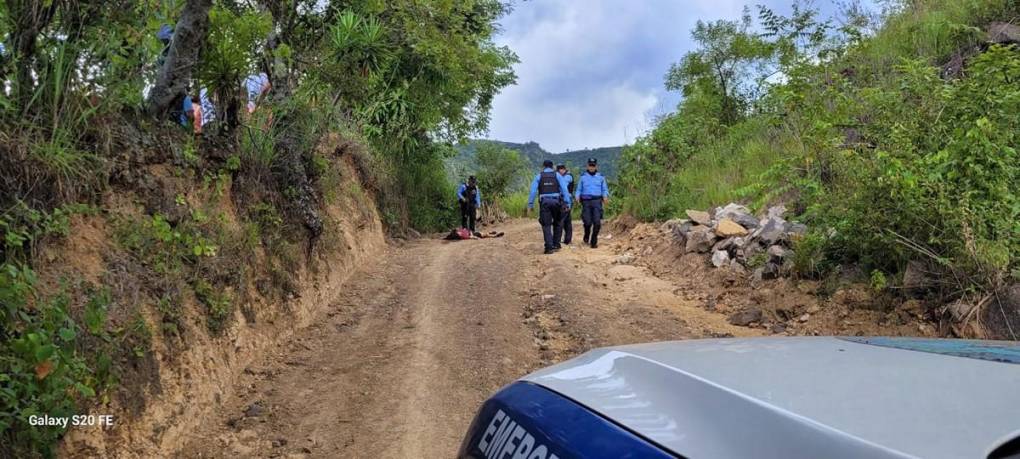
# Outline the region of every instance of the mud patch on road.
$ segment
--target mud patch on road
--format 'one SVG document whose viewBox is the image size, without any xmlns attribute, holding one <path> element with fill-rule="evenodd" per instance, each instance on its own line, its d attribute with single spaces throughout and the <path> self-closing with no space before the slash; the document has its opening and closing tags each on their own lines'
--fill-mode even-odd
<svg viewBox="0 0 1020 459">
<path fill-rule="evenodd" d="M 562 310 L 561 299 L 556 295 L 533 292 L 530 296 L 530 300 L 524 306 L 522 314 L 522 322 L 528 326 L 534 337 L 534 345 L 539 350 L 542 360 L 542 364 L 561 361 L 578 354 L 588 348 L 582 337 L 576 335 L 572 330 L 568 321 L 556 310 Z"/>
</svg>

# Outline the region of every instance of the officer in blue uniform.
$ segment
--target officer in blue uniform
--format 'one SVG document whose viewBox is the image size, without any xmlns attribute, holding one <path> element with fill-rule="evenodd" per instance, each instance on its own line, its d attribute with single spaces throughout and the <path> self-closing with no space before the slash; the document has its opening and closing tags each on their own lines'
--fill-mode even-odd
<svg viewBox="0 0 1020 459">
<path fill-rule="evenodd" d="M 469 229 L 473 234 L 475 231 L 476 213 L 476 209 L 481 207 L 481 201 L 480 194 L 475 176 L 469 176 L 467 181 L 459 185 L 456 195 L 460 204 L 461 216 L 461 227 Z"/>
<path fill-rule="evenodd" d="M 582 218 L 584 229 L 584 243 L 590 243 L 590 248 L 596 248 L 603 215 L 604 205 L 608 203 L 609 192 L 606 179 L 597 171 L 597 158 L 589 158 L 587 164 L 587 170 L 581 174 L 575 193 L 575 197 L 582 204 Z"/>
<path fill-rule="evenodd" d="M 540 208 L 539 222 L 542 226 L 544 242 L 544 253 L 549 254 L 560 248 L 560 241 L 562 229 L 562 214 L 565 207 L 568 213 L 571 205 L 571 199 L 566 180 L 553 169 L 553 162 L 547 159 L 543 163 L 544 170 L 536 175 L 531 186 L 527 206 L 528 211 L 534 208 L 535 195 L 539 196 Z"/>
<path fill-rule="evenodd" d="M 572 222 L 570 209 L 564 206 L 563 215 L 563 221 L 562 225 L 563 231 L 563 244 L 569 245 L 572 240 Z M 574 177 L 569 172 L 565 164 L 561 164 L 556 167 L 558 173 L 567 181 L 568 191 L 569 194 L 573 195 L 575 189 Z"/>
</svg>

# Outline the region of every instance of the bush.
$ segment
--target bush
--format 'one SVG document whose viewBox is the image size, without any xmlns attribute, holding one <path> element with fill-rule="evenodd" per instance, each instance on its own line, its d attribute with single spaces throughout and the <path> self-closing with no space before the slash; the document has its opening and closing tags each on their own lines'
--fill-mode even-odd
<svg viewBox="0 0 1020 459">
<path fill-rule="evenodd" d="M 910 260 L 924 257 L 947 272 L 945 292 L 954 295 L 977 289 L 993 289 L 1017 269 L 1020 246 L 1020 201 L 1015 190 L 1020 176 L 1020 85 L 1020 48 L 997 46 L 978 51 L 984 25 L 988 20 L 1009 21 L 1020 16 L 1020 6 L 1010 0 L 960 1 L 934 0 L 899 4 L 875 34 L 843 29 L 822 42 L 825 59 L 810 58 L 811 46 L 802 50 L 804 58 L 783 67 L 785 81 L 770 86 L 736 122 L 721 124 L 713 120 L 705 96 L 682 102 L 677 112 L 662 119 L 654 130 L 624 151 L 621 179 L 625 211 L 645 220 L 675 217 L 686 208 L 708 208 L 741 198 L 759 207 L 777 200 L 786 202 L 814 231 L 795 243 L 794 270 L 807 277 L 822 277 L 844 263 L 861 265 L 862 272 L 879 272 L 882 284 Z M 968 59 L 961 79 L 943 79 L 939 64 L 955 54 L 977 53 Z M 784 31 L 766 27 L 780 44 Z M 763 16 L 777 25 L 776 16 Z"/>
<path fill-rule="evenodd" d="M 517 151 L 501 147 L 495 143 L 486 142 L 479 145 L 476 158 L 478 169 L 475 174 L 480 188 L 487 196 L 498 197 L 512 191 L 515 186 L 519 186 L 525 181 L 524 177 L 529 166 L 527 161 Z"/>
</svg>

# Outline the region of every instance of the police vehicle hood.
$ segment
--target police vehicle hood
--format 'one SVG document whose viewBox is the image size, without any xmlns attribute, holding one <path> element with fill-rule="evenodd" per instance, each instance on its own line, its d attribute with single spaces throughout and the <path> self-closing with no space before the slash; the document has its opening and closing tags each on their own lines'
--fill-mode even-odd
<svg viewBox="0 0 1020 459">
<path fill-rule="evenodd" d="M 1020 434 L 1020 347 L 1016 344 L 952 340 L 807 338 L 707 339 L 597 349 L 577 358 L 533 373 L 523 379 L 547 388 L 573 400 L 662 447 L 687 458 L 757 457 L 762 458 L 904 458 L 984 458 Z"/>
</svg>

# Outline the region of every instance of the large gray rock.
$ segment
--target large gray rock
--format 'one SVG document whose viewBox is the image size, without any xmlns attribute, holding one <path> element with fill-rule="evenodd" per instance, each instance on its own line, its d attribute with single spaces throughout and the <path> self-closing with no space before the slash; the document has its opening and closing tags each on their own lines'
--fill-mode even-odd
<svg viewBox="0 0 1020 459">
<path fill-rule="evenodd" d="M 961 322 L 965 319 L 968 318 L 976 306 L 973 303 L 960 299 L 948 305 L 947 310 L 955 322 Z"/>
<path fill-rule="evenodd" d="M 787 232 L 789 236 L 793 236 L 800 237 L 804 236 L 808 230 L 807 226 L 801 223 L 790 223 L 787 228 Z"/>
<path fill-rule="evenodd" d="M 712 248 L 713 251 L 718 251 L 722 250 L 727 251 L 732 251 L 735 247 L 735 240 L 740 238 L 731 237 L 719 240 Z"/>
<path fill-rule="evenodd" d="M 1001 22 L 996 22 L 989 25 L 987 31 L 987 40 L 989 43 L 1004 44 L 1020 44 L 1020 25 Z"/>
<path fill-rule="evenodd" d="M 757 308 L 753 308 L 744 311 L 740 311 L 733 314 L 728 318 L 729 323 L 738 326 L 747 326 L 756 322 L 760 323 L 763 318 L 763 313 L 761 309 Z"/>
<path fill-rule="evenodd" d="M 780 204 L 776 206 L 770 207 L 767 211 L 766 215 L 766 219 L 771 218 L 784 218 L 787 210 L 785 206 Z"/>
<path fill-rule="evenodd" d="M 774 263 L 778 264 L 782 264 L 783 261 L 788 258 L 792 255 L 792 251 L 791 251 L 780 245 L 774 245 L 769 247 L 768 252 L 769 259 Z"/>
<path fill-rule="evenodd" d="M 686 252 L 692 252 L 705 253 L 709 251 L 715 243 L 716 237 L 715 233 L 709 227 L 696 227 L 686 234 L 685 248 Z"/>
<path fill-rule="evenodd" d="M 712 224 L 712 218 L 708 212 L 701 211 L 695 210 L 686 210 L 686 214 L 691 220 L 700 225 L 709 226 Z"/>
<path fill-rule="evenodd" d="M 714 218 L 717 220 L 729 219 L 748 229 L 753 229 L 759 227 L 759 221 L 751 213 L 749 209 L 744 206 L 735 203 L 731 203 L 724 207 L 716 208 Z"/>
<path fill-rule="evenodd" d="M 675 228 L 684 224 L 686 222 L 690 221 L 686 219 L 672 219 L 665 222 L 661 225 L 660 230 L 665 233 L 672 233 Z"/>
<path fill-rule="evenodd" d="M 758 239 L 765 245 L 772 245 L 786 240 L 787 236 L 788 222 L 779 217 L 768 217 L 762 222 L 762 226 L 752 234 L 752 238 Z"/>
<path fill-rule="evenodd" d="M 728 252 L 724 250 L 718 250 L 713 253 L 711 260 L 712 264 L 717 268 L 719 268 L 728 264 L 730 260 L 730 257 Z"/>
</svg>

